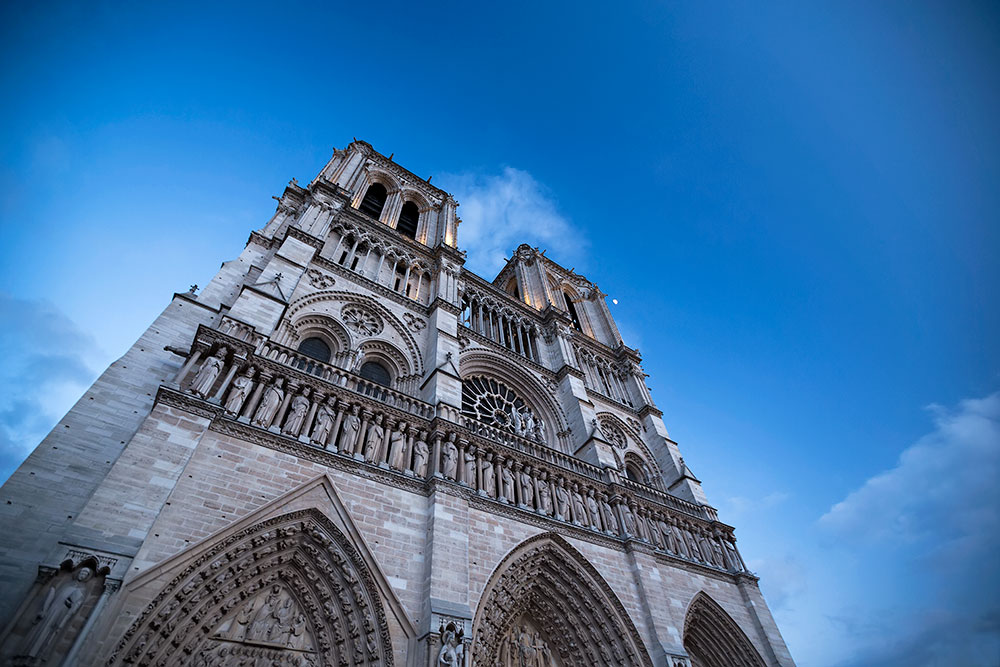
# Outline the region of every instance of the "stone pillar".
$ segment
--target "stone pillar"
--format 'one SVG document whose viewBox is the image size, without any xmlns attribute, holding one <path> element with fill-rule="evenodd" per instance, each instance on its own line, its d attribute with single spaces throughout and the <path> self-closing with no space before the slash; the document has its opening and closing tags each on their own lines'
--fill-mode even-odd
<svg viewBox="0 0 1000 667">
<path fill-rule="evenodd" d="M 288 388 L 283 399 L 282 403 L 268 429 L 273 432 L 279 433 L 290 402 L 299 388 L 297 383 L 288 382 Z"/>
<path fill-rule="evenodd" d="M 367 409 L 362 409 L 362 422 L 356 439 L 352 446 L 352 453 L 355 459 L 360 460 L 364 460 L 363 450 L 368 424 L 373 415 L 371 411 Z"/>
<path fill-rule="evenodd" d="M 248 424 L 254 414 L 261 398 L 263 391 L 274 377 L 262 371 L 258 382 L 251 397 L 246 403 L 242 411 L 242 415 L 237 420 Z"/>
<path fill-rule="evenodd" d="M 239 368 L 239 363 L 234 359 L 224 379 L 217 392 L 209 399 L 211 403 L 221 404 L 225 393 Z"/>
</svg>

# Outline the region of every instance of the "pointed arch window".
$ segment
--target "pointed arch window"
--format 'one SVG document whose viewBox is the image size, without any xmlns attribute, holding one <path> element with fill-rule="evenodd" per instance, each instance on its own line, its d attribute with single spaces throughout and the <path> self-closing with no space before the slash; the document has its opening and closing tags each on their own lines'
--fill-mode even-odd
<svg viewBox="0 0 1000 667">
<path fill-rule="evenodd" d="M 384 208 L 388 193 L 385 186 L 377 182 L 370 185 L 359 208 L 364 213 L 376 219 L 379 219 Z"/>
<path fill-rule="evenodd" d="M 397 231 L 402 234 L 412 239 L 415 239 L 418 224 L 419 214 L 419 210 L 416 204 L 412 201 L 408 201 L 403 204 L 397 226 Z"/>
</svg>

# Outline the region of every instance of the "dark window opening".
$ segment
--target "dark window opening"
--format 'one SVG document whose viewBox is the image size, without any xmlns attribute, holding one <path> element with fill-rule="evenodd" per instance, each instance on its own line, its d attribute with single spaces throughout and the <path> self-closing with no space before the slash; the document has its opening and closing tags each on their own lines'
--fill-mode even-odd
<svg viewBox="0 0 1000 667">
<path fill-rule="evenodd" d="M 516 278 L 512 278 L 508 283 L 507 290 L 508 293 L 514 296 L 517 300 L 521 300 L 521 297 L 518 284 Z"/>
<path fill-rule="evenodd" d="M 391 384 L 391 380 L 389 372 L 384 366 L 377 362 L 369 361 L 363 364 L 359 371 L 359 375 L 364 378 L 388 388 Z"/>
<path fill-rule="evenodd" d="M 350 251 L 348 250 L 344 250 L 338 262 L 338 264 L 343 265 L 346 261 L 347 258 Z"/>
<path fill-rule="evenodd" d="M 418 224 L 419 212 L 417 205 L 411 201 L 407 201 L 402 207 L 397 227 L 398 232 L 412 239 L 415 239 Z"/>
<path fill-rule="evenodd" d="M 356 256 L 355 257 L 352 262 L 351 265 L 350 269 L 355 271 L 357 267 L 360 259 L 360 257 Z"/>
<path fill-rule="evenodd" d="M 328 345 L 322 339 L 315 337 L 311 337 L 302 341 L 298 347 L 298 351 L 305 355 L 324 363 L 329 363 L 331 356 L 331 351 Z"/>
<path fill-rule="evenodd" d="M 635 465 L 631 463 L 626 463 L 626 475 L 629 480 L 635 482 L 640 483 L 644 483 L 643 477 L 641 473 Z"/>
<path fill-rule="evenodd" d="M 387 190 L 381 183 L 373 183 L 368 189 L 360 206 L 360 210 L 373 218 L 378 219 L 381 215 L 383 209 L 387 198 Z"/>
<path fill-rule="evenodd" d="M 573 326 L 578 330 L 582 331 L 582 328 L 578 314 L 574 304 L 568 293 L 564 293 L 564 297 L 569 315 L 572 321 Z"/>
</svg>

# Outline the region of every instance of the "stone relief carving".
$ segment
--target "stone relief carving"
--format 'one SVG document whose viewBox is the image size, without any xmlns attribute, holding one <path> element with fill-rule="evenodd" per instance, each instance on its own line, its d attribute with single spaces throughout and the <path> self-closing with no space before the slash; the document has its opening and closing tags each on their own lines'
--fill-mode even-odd
<svg viewBox="0 0 1000 667">
<path fill-rule="evenodd" d="M 408 312 L 403 314 L 403 319 L 407 325 L 412 331 L 416 332 L 420 331 L 426 327 L 426 322 L 422 319 Z"/>
<path fill-rule="evenodd" d="M 382 318 L 370 310 L 354 304 L 345 305 L 341 312 L 342 318 L 346 326 L 354 332 L 363 336 L 373 336 L 381 332 L 384 326 Z"/>
<path fill-rule="evenodd" d="M 313 268 L 307 271 L 306 273 L 309 283 L 313 286 L 319 289 L 327 289 L 333 286 L 336 282 L 334 278 L 317 269 Z"/>
<path fill-rule="evenodd" d="M 275 665 L 329 667 L 392 666 L 393 658 L 386 618 L 375 583 L 363 560 L 346 536 L 317 510 L 304 510 L 270 519 L 226 537 L 178 573 L 130 627 L 107 664 L 173 664 L 177 658 L 182 664 L 269 667 Z"/>
</svg>

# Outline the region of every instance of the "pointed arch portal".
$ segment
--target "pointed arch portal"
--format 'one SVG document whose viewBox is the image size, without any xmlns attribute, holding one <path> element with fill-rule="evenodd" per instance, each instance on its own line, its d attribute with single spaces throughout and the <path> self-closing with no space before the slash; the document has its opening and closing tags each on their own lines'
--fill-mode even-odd
<svg viewBox="0 0 1000 667">
<path fill-rule="evenodd" d="M 555 533 L 545 533 L 528 540 L 513 550 L 495 570 L 482 594 L 474 622 L 472 667 L 519 667 L 523 664 L 547 664 L 553 667 L 651 667 L 652 663 L 628 614 L 609 586 L 579 552 Z"/>
<path fill-rule="evenodd" d="M 386 618 L 376 584 L 363 559 L 347 538 L 324 514 L 312 508 L 268 519 L 228 537 L 207 551 L 171 580 L 126 633 L 108 664 L 113 665 L 224 665 L 263 664 L 296 667 L 333 667 L 392 666 L 393 658 Z"/>
<path fill-rule="evenodd" d="M 684 637 L 684 647 L 690 656 L 692 667 L 765 667 L 765 663 L 741 629 L 722 607 L 704 592 L 700 592 L 695 597 L 689 607 L 685 622 Z"/>
</svg>

